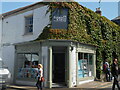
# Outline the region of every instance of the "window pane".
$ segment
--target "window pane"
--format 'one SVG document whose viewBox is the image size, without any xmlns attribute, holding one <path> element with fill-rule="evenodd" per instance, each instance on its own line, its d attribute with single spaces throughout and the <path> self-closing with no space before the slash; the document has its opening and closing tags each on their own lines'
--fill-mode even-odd
<svg viewBox="0 0 120 90">
<path fill-rule="evenodd" d="M 17 77 L 20 78 L 24 78 L 23 68 L 24 68 L 25 57 L 24 54 L 18 54 L 17 57 L 17 62 L 18 60 L 16 67 L 17 65 L 17 70 L 18 74 Z"/>
<path fill-rule="evenodd" d="M 31 58 L 31 54 L 25 54 L 25 63 L 24 61 L 25 68 L 30 68 L 32 65 Z"/>
<path fill-rule="evenodd" d="M 87 59 L 83 59 L 82 61 L 83 67 L 83 71 L 84 77 L 87 77 L 88 75 L 88 64 Z"/>
<path fill-rule="evenodd" d="M 83 78 L 84 77 L 83 73 L 83 69 L 82 60 L 78 60 L 78 76 L 79 78 Z"/>
<path fill-rule="evenodd" d="M 89 54 L 89 76 L 93 76 L 94 69 L 93 64 L 93 54 Z"/>
<path fill-rule="evenodd" d="M 84 53 L 84 59 L 88 60 L 88 53 Z"/>
<path fill-rule="evenodd" d="M 29 32 L 33 32 L 33 25 L 29 25 L 28 29 L 29 27 L 28 31 L 29 29 Z"/>
<path fill-rule="evenodd" d="M 79 61 L 80 59 L 84 59 L 83 54 L 84 53 L 78 53 L 78 57 Z"/>
<path fill-rule="evenodd" d="M 93 54 L 89 54 L 89 64 L 92 65 L 93 61 Z"/>
<path fill-rule="evenodd" d="M 32 68 L 37 68 L 38 64 L 39 57 L 38 54 L 32 54 Z"/>
<path fill-rule="evenodd" d="M 29 17 L 25 17 L 25 23 L 26 21 L 25 25 L 26 23 L 25 28 L 25 34 L 28 33 L 32 33 L 33 31 L 33 16 L 27 16 Z"/>
<path fill-rule="evenodd" d="M 93 76 L 94 71 L 93 62 L 93 54 L 85 53 L 78 53 L 78 60 L 79 58 L 78 63 L 78 77 L 80 78 L 89 77 Z"/>
</svg>

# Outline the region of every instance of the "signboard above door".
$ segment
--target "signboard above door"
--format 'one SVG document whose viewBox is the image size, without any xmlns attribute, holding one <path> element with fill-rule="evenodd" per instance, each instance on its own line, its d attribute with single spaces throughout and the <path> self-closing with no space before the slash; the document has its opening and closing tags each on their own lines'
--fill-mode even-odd
<svg viewBox="0 0 120 90">
<path fill-rule="evenodd" d="M 68 25 L 68 9 L 66 8 L 56 8 L 52 14 L 52 29 L 67 29 Z"/>
</svg>

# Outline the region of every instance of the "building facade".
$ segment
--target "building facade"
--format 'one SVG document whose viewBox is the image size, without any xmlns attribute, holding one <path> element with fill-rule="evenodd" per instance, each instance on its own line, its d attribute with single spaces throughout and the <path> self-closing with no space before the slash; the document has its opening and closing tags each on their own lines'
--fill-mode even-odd
<svg viewBox="0 0 120 90">
<path fill-rule="evenodd" d="M 78 42 L 70 40 L 57 39 L 37 40 L 36 40 L 42 33 L 44 28 L 49 24 L 50 24 L 50 13 L 46 13 L 48 9 L 48 5 L 43 4 L 39 3 L 38 3 L 18 9 L 12 11 L 7 13 L 3 14 L 1 20 L 2 25 L 1 34 L 1 44 L 0 48 L 1 52 L 1 56 L 4 62 L 8 67 L 8 68 L 12 74 L 12 78 L 11 83 L 18 84 L 31 85 L 35 85 L 36 81 L 36 78 L 37 66 L 39 63 L 43 64 L 44 76 L 45 78 L 44 87 L 48 87 L 50 88 L 54 87 L 59 86 L 73 87 L 82 83 L 92 81 L 95 79 L 96 75 L 96 46 L 91 45 Z M 56 13 L 52 13 L 52 28 L 54 29 L 58 28 L 62 29 L 66 29 L 68 24 L 68 14 L 68 10 L 67 9 L 63 9 L 62 16 L 60 16 L 60 14 L 59 9 Z"/>
<path fill-rule="evenodd" d="M 37 4 L 39 5 L 33 5 L 24 7 L 20 9 L 14 10 L 10 12 L 3 14 L 1 20 L 2 25 L 1 29 L 2 28 L 0 32 L 1 32 L 0 34 L 2 39 L 1 40 L 1 48 L 0 46 L 1 53 L 1 57 L 4 61 L 5 65 L 9 67 L 9 69 L 12 74 L 12 81 L 10 82 L 13 82 L 14 74 L 14 68 L 15 62 L 14 64 L 15 58 L 15 48 L 14 44 L 17 43 L 31 41 L 36 39 L 42 31 L 45 26 L 49 24 L 49 14 L 46 14 L 47 6 L 42 4 Z M 30 26 L 30 24 L 33 24 L 33 26 Z M 28 29 L 25 28 L 29 27 L 28 28 Z M 26 25 L 28 24 L 28 26 Z M 28 20 L 28 23 L 27 22 Z"/>
</svg>

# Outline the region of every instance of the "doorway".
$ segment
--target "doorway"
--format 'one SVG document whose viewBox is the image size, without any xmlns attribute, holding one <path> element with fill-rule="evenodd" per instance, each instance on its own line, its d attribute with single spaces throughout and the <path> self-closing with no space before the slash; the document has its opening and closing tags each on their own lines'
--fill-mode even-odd
<svg viewBox="0 0 120 90">
<path fill-rule="evenodd" d="M 56 84 L 66 85 L 65 84 L 65 74 L 66 76 L 65 71 L 65 60 L 66 62 L 65 57 L 66 59 L 65 51 L 65 47 L 54 47 L 53 50 L 53 55 L 52 68 L 52 82 Z"/>
</svg>

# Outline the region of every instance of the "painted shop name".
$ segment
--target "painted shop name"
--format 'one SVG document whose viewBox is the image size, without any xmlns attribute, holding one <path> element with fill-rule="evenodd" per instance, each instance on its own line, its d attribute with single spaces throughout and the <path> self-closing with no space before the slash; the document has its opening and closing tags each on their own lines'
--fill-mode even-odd
<svg viewBox="0 0 120 90">
<path fill-rule="evenodd" d="M 53 18 L 54 22 L 66 22 L 67 18 L 67 16 L 63 15 L 65 16 L 58 17 L 60 16 L 54 16 Z"/>
</svg>

